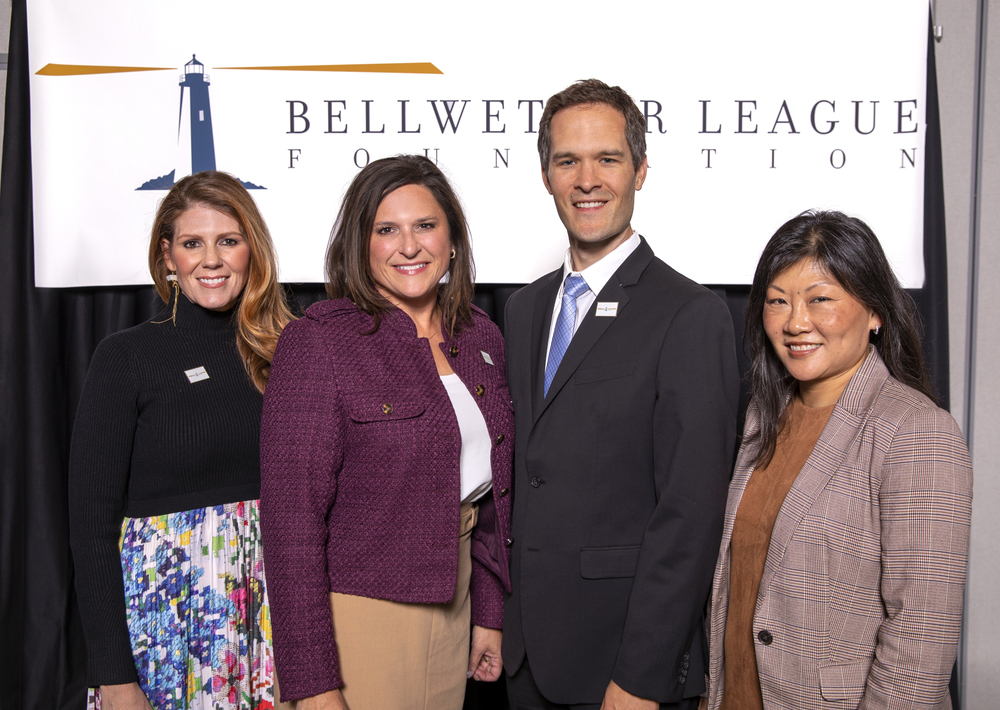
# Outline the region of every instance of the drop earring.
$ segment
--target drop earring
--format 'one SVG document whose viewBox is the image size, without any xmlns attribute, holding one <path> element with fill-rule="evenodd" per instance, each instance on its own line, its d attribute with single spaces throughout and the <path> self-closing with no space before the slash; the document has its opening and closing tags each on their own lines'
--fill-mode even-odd
<svg viewBox="0 0 1000 710">
<path fill-rule="evenodd" d="M 176 327 L 176 316 L 180 292 L 178 277 L 175 272 L 170 272 L 166 278 L 171 285 L 174 292 L 173 305 L 171 319 L 174 327 Z"/>
</svg>

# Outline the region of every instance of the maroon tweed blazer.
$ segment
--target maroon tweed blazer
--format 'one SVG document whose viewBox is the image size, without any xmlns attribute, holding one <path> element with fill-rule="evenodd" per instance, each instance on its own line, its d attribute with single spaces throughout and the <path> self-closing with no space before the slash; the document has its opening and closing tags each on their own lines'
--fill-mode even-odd
<svg viewBox="0 0 1000 710">
<path fill-rule="evenodd" d="M 953 418 L 918 392 L 893 379 L 873 346 L 839 399 L 824 430 L 785 499 L 774 526 L 755 609 L 754 644 L 764 708 L 801 710 L 826 708 L 949 709 L 948 684 L 960 634 L 971 514 L 973 474 L 966 445 Z M 731 486 L 711 603 L 709 709 L 719 709 L 725 685 L 724 634 L 729 600 L 730 542 L 737 509 L 752 471 L 746 446 L 740 450 Z M 752 402 L 746 418 L 745 437 L 759 429 L 759 414 Z"/>
<path fill-rule="evenodd" d="M 328 598 L 329 591 L 403 602 L 444 603 L 454 598 L 457 576 L 461 437 L 453 407 L 436 369 L 428 341 L 417 337 L 414 323 L 399 310 L 385 315 L 377 332 L 370 334 L 374 320 L 345 299 L 314 304 L 304 318 L 288 325 L 279 340 L 264 400 L 261 437 L 261 517 L 276 661 L 283 700 L 298 700 L 342 686 Z M 514 425 L 500 331 L 476 308 L 473 325 L 440 346 L 480 407 L 492 440 L 493 496 L 483 500 L 479 525 L 473 535 L 472 624 L 501 629 L 504 588 L 509 589 L 507 536 L 510 528 L 510 483 Z"/>
</svg>

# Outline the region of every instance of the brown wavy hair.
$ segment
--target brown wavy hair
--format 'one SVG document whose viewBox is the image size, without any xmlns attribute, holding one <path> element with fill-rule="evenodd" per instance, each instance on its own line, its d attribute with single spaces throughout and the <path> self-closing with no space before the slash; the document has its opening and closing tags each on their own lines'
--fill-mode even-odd
<svg viewBox="0 0 1000 710">
<path fill-rule="evenodd" d="M 438 287 L 438 304 L 442 308 L 444 324 L 450 336 L 472 322 L 471 302 L 474 291 L 474 266 L 467 222 L 461 204 L 446 177 L 430 159 L 419 155 L 400 155 L 371 162 L 356 175 L 345 194 L 326 254 L 326 292 L 331 299 L 349 297 L 358 308 L 374 317 L 373 333 L 378 327 L 382 315 L 394 307 L 377 289 L 370 264 L 370 245 L 372 231 L 378 208 L 385 196 L 399 188 L 408 185 L 422 185 L 430 191 L 447 218 L 451 243 L 456 255 L 450 262 L 447 281 Z"/>
<path fill-rule="evenodd" d="M 203 171 L 186 177 L 177 182 L 159 205 L 151 232 L 149 248 L 149 269 L 159 296 L 168 304 L 171 296 L 163 244 L 173 244 L 175 222 L 186 210 L 202 205 L 228 215 L 237 222 L 250 250 L 250 257 L 246 284 L 241 294 L 236 313 L 237 346 L 249 378 L 259 391 L 264 392 L 278 338 L 285 325 L 294 319 L 284 290 L 278 281 L 276 254 L 268 228 L 253 199 L 240 182 L 230 174 L 218 171 Z"/>
</svg>

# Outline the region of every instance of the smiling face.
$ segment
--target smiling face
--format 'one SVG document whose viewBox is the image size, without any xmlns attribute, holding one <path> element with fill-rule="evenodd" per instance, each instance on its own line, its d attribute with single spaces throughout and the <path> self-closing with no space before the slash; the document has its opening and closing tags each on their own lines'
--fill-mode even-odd
<svg viewBox="0 0 1000 710">
<path fill-rule="evenodd" d="M 403 186 L 391 192 L 383 198 L 377 210 L 370 240 L 369 253 L 370 266 L 378 291 L 391 302 L 413 318 L 418 311 L 436 306 L 438 284 L 449 268 L 452 247 L 447 219 L 443 210 L 427 187 L 413 184 Z"/>
<path fill-rule="evenodd" d="M 800 396 L 806 405 L 815 407 L 835 404 L 850 379 L 860 366 L 868 351 L 869 331 L 882 324 L 881 318 L 850 294 L 813 259 L 803 259 L 778 274 L 768 287 L 763 314 L 764 328 L 776 353 L 788 371 L 799 383 Z"/>
<path fill-rule="evenodd" d="M 180 215 L 174 223 L 174 236 L 171 244 L 165 241 L 161 243 L 167 268 L 176 272 L 181 291 L 189 300 L 209 310 L 228 311 L 238 299 L 247 281 L 250 259 L 250 247 L 237 221 L 228 215 L 205 205 L 196 205 Z"/>
<path fill-rule="evenodd" d="M 620 112 L 605 104 L 585 104 L 562 109 L 551 118 L 551 147 L 549 163 L 542 171 L 544 185 L 553 197 L 559 216 L 568 232 L 575 270 L 582 270 L 612 251 L 631 234 L 630 222 L 634 207 L 635 191 L 641 189 L 646 173 L 646 160 L 635 171 L 626 135 L 626 120 Z"/>
</svg>

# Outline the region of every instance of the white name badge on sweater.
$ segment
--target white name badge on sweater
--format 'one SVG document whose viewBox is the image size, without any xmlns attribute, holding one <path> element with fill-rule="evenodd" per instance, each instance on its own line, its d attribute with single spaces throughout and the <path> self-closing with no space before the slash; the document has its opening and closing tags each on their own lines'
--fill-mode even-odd
<svg viewBox="0 0 1000 710">
<path fill-rule="evenodd" d="M 209 379 L 209 375 L 203 366 L 184 371 L 191 384 L 202 380 Z"/>
<path fill-rule="evenodd" d="M 618 302 L 598 302 L 596 305 L 596 309 L 595 316 L 600 317 L 615 317 L 617 313 Z"/>
</svg>

